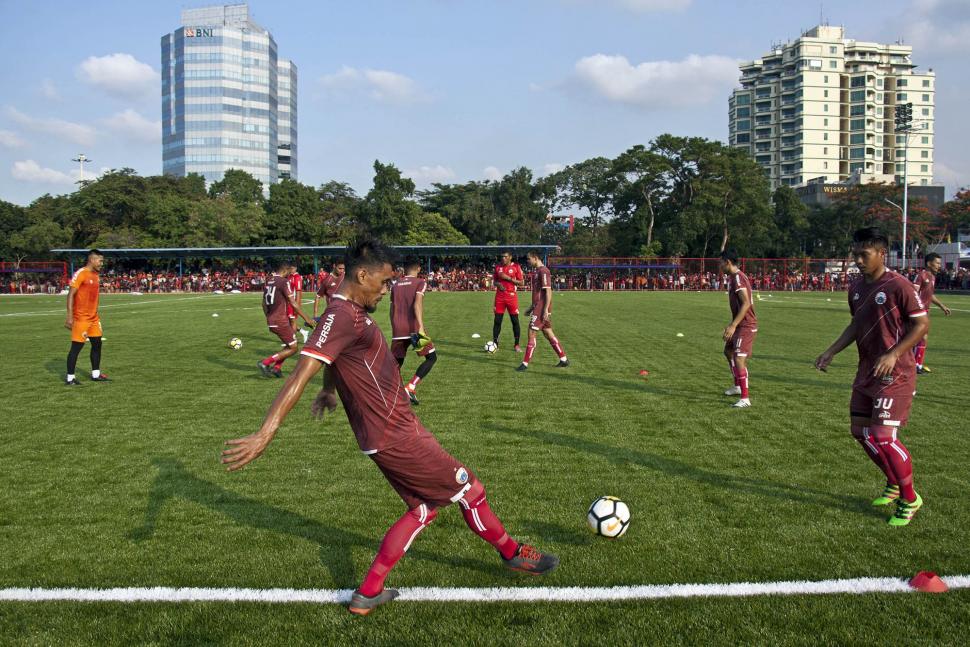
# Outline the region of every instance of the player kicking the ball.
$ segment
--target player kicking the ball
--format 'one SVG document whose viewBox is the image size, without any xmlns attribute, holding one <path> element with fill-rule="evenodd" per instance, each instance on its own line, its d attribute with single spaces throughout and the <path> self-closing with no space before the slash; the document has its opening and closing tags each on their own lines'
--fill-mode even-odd
<svg viewBox="0 0 970 647">
<path fill-rule="evenodd" d="M 815 360 L 816 369 L 825 371 L 835 355 L 855 342 L 860 356 L 849 407 L 851 434 L 885 475 L 887 483 L 883 493 L 872 502 L 876 507 L 896 502 L 896 512 L 887 520 L 891 526 L 906 526 L 924 503 L 913 487 L 913 472 L 911 455 L 898 437 L 898 430 L 907 423 L 916 382 L 915 362 L 912 350 L 916 343 L 925 336 L 929 327 L 926 310 L 913 284 L 885 266 L 888 240 L 877 228 L 865 228 L 854 232 L 853 258 L 863 276 L 849 287 L 848 296 L 852 320 L 837 340 Z"/>
<path fill-rule="evenodd" d="M 292 292 L 289 276 L 294 267 L 286 262 L 281 262 L 268 279 L 264 288 L 262 305 L 269 330 L 280 339 L 283 350 L 261 360 L 257 365 L 264 377 L 282 377 L 281 367 L 284 361 L 297 352 L 297 344 L 294 329 L 288 315 L 289 310 L 300 316 L 308 325 L 313 326 L 312 322 L 303 311 Z"/>
<path fill-rule="evenodd" d="M 324 385 L 310 409 L 317 418 L 335 410 L 338 394 L 362 452 L 371 458 L 404 502 L 408 510 L 389 528 L 360 587 L 354 592 L 348 610 L 362 616 L 397 596 L 397 590 L 384 588 L 385 579 L 422 530 L 436 518 L 438 509 L 457 502 L 468 527 L 497 550 L 505 567 L 536 575 L 551 572 L 558 564 L 558 558 L 511 539 L 487 502 L 484 486 L 468 468 L 444 450 L 433 435 L 422 426 L 408 403 L 397 365 L 380 330 L 371 315 L 388 290 L 393 274 L 393 251 L 377 241 L 364 241 L 347 250 L 345 279 L 302 352 L 303 356 L 272 404 L 259 431 L 247 437 L 228 441 L 221 460 L 230 471 L 238 470 L 262 454 L 312 378 L 324 367 Z"/>
<path fill-rule="evenodd" d="M 528 341 L 523 361 L 516 371 L 526 371 L 532 358 L 536 345 L 537 332 L 541 330 L 553 349 L 560 358 L 556 368 L 564 368 L 569 366 L 569 361 L 560 343 L 552 329 L 551 317 L 552 309 L 552 283 L 550 270 L 543 264 L 538 251 L 530 250 L 527 254 L 527 262 L 534 271 L 532 277 L 532 304 L 525 314 L 531 315 Z"/>
<path fill-rule="evenodd" d="M 390 292 L 391 305 L 390 312 L 392 331 L 392 353 L 400 368 L 404 363 L 408 347 L 413 345 L 417 355 L 425 359 L 405 387 L 408 396 L 412 404 L 419 405 L 415 392 L 418 383 L 432 370 L 437 359 L 434 344 L 425 333 L 423 315 L 423 302 L 426 286 L 425 280 L 418 278 L 420 262 L 412 259 L 404 264 L 404 275 L 395 281 Z"/>
<path fill-rule="evenodd" d="M 734 387 L 725 391 L 725 395 L 739 395 L 740 399 L 732 406 L 736 408 L 745 408 L 751 406 L 748 387 L 749 379 L 747 361 L 753 349 L 753 344 L 758 331 L 750 279 L 739 269 L 737 253 L 732 250 L 727 250 L 721 254 L 720 268 L 722 272 L 728 275 L 728 295 L 732 318 L 731 323 L 723 330 L 722 337 L 725 342 L 724 353 L 731 369 L 734 380 Z"/>
</svg>

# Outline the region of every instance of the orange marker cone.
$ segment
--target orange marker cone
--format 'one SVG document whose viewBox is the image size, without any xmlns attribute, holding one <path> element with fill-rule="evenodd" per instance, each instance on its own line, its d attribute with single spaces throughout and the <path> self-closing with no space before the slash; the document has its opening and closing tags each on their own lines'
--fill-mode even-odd
<svg viewBox="0 0 970 647">
<path fill-rule="evenodd" d="M 649 375 L 649 371 L 645 369 L 639 370 L 639 374 L 642 378 L 647 379 Z"/>
<path fill-rule="evenodd" d="M 943 593 L 948 591 L 947 585 L 935 572 L 929 571 L 920 571 L 909 581 L 909 585 L 919 591 L 929 593 Z"/>
</svg>

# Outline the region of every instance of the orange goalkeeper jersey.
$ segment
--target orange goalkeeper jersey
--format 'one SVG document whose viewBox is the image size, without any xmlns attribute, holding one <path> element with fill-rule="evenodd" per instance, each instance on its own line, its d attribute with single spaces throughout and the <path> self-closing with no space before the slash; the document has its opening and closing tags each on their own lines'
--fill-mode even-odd
<svg viewBox="0 0 970 647">
<path fill-rule="evenodd" d="M 97 319 L 99 292 L 99 273 L 85 268 L 81 268 L 75 272 L 69 286 L 76 289 L 73 306 L 73 314 L 75 319 Z"/>
</svg>

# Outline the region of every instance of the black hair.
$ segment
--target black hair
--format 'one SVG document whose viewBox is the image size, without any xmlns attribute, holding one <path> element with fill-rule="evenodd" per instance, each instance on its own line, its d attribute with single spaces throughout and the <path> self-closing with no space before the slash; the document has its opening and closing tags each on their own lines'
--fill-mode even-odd
<svg viewBox="0 0 970 647">
<path fill-rule="evenodd" d="M 531 249 L 527 251 L 527 256 L 531 256 L 537 258 L 541 260 L 542 259 L 542 255 L 540 251 L 536 249 Z"/>
<path fill-rule="evenodd" d="M 410 270 L 414 268 L 421 268 L 421 262 L 418 258 L 414 257 L 410 257 L 406 259 L 403 265 L 405 270 Z"/>
<path fill-rule="evenodd" d="M 289 268 L 292 264 L 292 262 L 286 259 L 280 259 L 276 264 L 274 268 L 276 270 L 284 270 Z"/>
<path fill-rule="evenodd" d="M 93 255 L 104 256 L 104 255 L 100 250 L 96 248 L 91 248 L 88 252 L 87 256 L 89 257 Z"/>
<path fill-rule="evenodd" d="M 880 248 L 888 249 L 889 245 L 888 237 L 877 227 L 865 227 L 854 232 L 853 237 L 853 243 L 867 247 Z"/>
<path fill-rule="evenodd" d="M 924 258 L 924 264 L 927 265 L 935 260 L 942 258 L 941 255 L 935 252 L 929 252 Z"/>
<path fill-rule="evenodd" d="M 736 250 L 732 248 L 728 248 L 723 251 L 720 255 L 720 260 L 730 261 L 733 265 L 738 266 L 739 264 L 739 256 Z"/>
<path fill-rule="evenodd" d="M 350 244 L 345 253 L 344 261 L 346 275 L 353 275 L 358 268 L 364 267 L 371 268 L 380 267 L 386 264 L 394 265 L 396 258 L 396 252 L 377 239 L 365 238 Z"/>
</svg>

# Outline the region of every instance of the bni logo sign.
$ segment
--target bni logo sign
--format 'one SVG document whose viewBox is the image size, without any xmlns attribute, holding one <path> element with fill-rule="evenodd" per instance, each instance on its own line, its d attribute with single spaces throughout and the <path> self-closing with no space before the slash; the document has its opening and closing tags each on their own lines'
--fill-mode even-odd
<svg viewBox="0 0 970 647">
<path fill-rule="evenodd" d="M 214 29 L 210 28 L 184 28 L 184 37 L 188 38 L 195 37 L 212 37 Z"/>
</svg>

